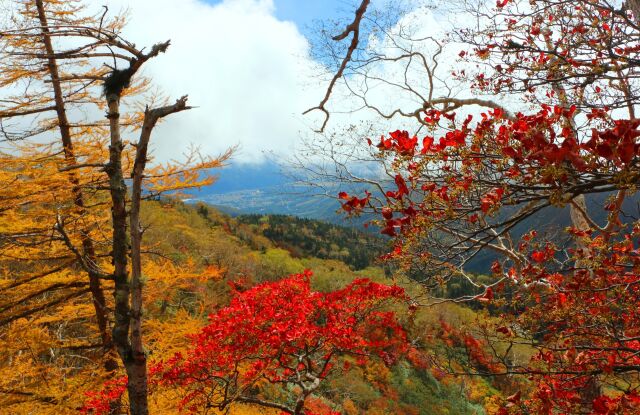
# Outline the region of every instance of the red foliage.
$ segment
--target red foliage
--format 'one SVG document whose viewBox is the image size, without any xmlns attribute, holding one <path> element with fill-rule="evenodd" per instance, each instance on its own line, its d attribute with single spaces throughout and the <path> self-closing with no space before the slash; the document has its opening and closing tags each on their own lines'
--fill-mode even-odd
<svg viewBox="0 0 640 415">
<path fill-rule="evenodd" d="M 169 360 L 157 363 L 150 368 L 150 377 L 156 388 L 171 387 L 186 391 L 179 406 L 194 413 L 210 406 L 223 410 L 236 401 L 261 405 L 262 400 L 253 388 L 262 381 L 282 386 L 284 394 L 296 390 L 303 403 L 329 374 L 345 366 L 335 364 L 340 357 L 355 356 L 363 362 L 371 358 L 381 359 L 386 364 L 393 364 L 408 348 L 405 332 L 392 311 L 384 311 L 384 303 L 408 300 L 401 287 L 378 284 L 365 279 L 356 280 L 343 289 L 325 293 L 312 290 L 310 284 L 311 271 L 307 271 L 275 282 L 264 283 L 242 292 L 235 292 L 234 297 L 228 306 L 209 316 L 209 324 L 192 337 L 192 347 L 184 353 L 178 353 Z M 112 392 L 102 392 L 93 396 L 86 406 L 98 414 L 106 413 L 108 402 L 116 397 Z M 297 413 L 312 414 L 301 407 Z"/>
<path fill-rule="evenodd" d="M 347 202 L 342 203 L 342 209 L 347 212 L 351 213 L 352 212 L 357 212 L 361 210 L 366 206 L 369 201 L 370 194 L 367 194 L 364 198 L 360 198 L 353 196 L 348 195 L 346 192 L 340 192 L 338 196 L 339 200 L 344 200 Z"/>
<path fill-rule="evenodd" d="M 640 254 L 638 225 L 631 232 L 619 219 L 621 201 L 611 200 L 602 207 L 609 215 L 609 225 L 602 228 L 568 228 L 567 233 L 580 240 L 580 249 L 565 251 L 571 263 L 559 272 L 553 269 L 558 260 L 557 247 L 550 241 L 538 241 L 534 230 L 524 235 L 518 245 L 507 249 L 510 268 L 496 261 L 491 268 L 493 276 L 509 281 L 516 314 L 505 317 L 507 323 L 495 328 L 494 336 L 507 343 L 519 335 L 539 352 L 525 365 L 512 366 L 486 352 L 491 336 L 484 340 L 448 328 L 443 337 L 448 346 L 465 349 L 474 371 L 486 374 L 507 373 L 524 375 L 538 385 L 529 396 L 505 401 L 505 414 L 528 413 L 544 414 L 589 412 L 596 414 L 623 414 L 640 412 L 640 398 L 634 386 L 640 380 Z M 590 134 L 586 137 L 568 125 L 577 108 L 542 105 L 539 111 L 531 115 L 519 114 L 507 119 L 500 110 L 485 112 L 472 128 L 468 120 L 439 139 L 427 137 L 422 151 L 416 151 L 417 140 L 391 138 L 381 149 L 381 157 L 392 158 L 397 173 L 383 205 L 373 207 L 381 213 L 382 233 L 395 238 L 394 251 L 383 258 L 408 263 L 432 257 L 419 238 L 431 238 L 435 230 L 452 235 L 470 244 L 481 235 L 494 239 L 485 229 L 506 203 L 522 206 L 532 200 L 544 200 L 557 205 L 564 202 L 559 196 L 577 192 L 588 193 L 599 186 L 607 186 L 611 190 L 631 192 L 622 181 L 626 177 L 638 177 L 640 119 L 612 119 L 610 111 L 594 111 L 584 121 Z M 491 287 L 484 287 L 484 291 L 468 298 L 488 304 L 498 302 L 499 292 Z M 427 123 L 436 123 L 445 115 L 432 110 L 424 117 Z M 619 393 L 608 394 L 599 386 L 604 382 L 618 385 Z M 446 117 L 450 128 L 455 126 L 455 117 Z"/>
<path fill-rule="evenodd" d="M 456 30 L 452 37 L 467 44 L 466 50 L 457 51 L 466 68 L 453 72 L 454 77 L 490 100 L 467 100 L 490 108 L 474 120 L 471 115 L 460 122 L 466 104 L 442 99 L 424 103 L 420 130 L 429 130 L 419 149 L 418 139 L 396 132 L 380 143 L 378 156 L 391 180 L 381 181 L 386 190 L 370 200 L 367 206 L 379 214 L 381 232 L 394 238 L 392 252 L 384 256 L 431 287 L 441 287 L 452 278 L 474 279 L 466 267 L 485 249 L 500 257 L 486 271 L 494 280 L 475 279 L 476 284 L 457 299 L 486 304 L 492 312 L 505 311 L 496 327 L 477 328 L 473 336 L 443 326 L 443 339 L 447 346 L 466 351 L 474 373 L 519 378 L 526 388 L 506 399 L 500 414 L 640 414 L 640 287 L 640 225 L 635 208 L 625 213 L 623 202 L 636 195 L 640 172 L 640 121 L 638 117 L 637 63 L 640 58 L 640 19 L 635 8 L 601 0 L 499 0 L 468 9 L 481 22 L 476 29 Z M 566 230 L 566 238 L 549 239 L 521 226 L 538 214 L 535 224 L 549 221 L 545 214 L 571 209 L 572 226 Z M 501 356 L 499 350 L 513 350 L 521 342 L 535 352 L 531 361 L 516 362 L 513 356 Z M 586 204 L 584 196 L 609 193 L 611 198 L 595 208 Z M 560 240 L 573 242 L 562 251 L 555 244 Z M 526 113 L 509 113 L 516 108 L 532 108 Z M 595 210 L 601 213 L 597 221 L 589 214 Z"/>
<path fill-rule="evenodd" d="M 122 397 L 126 390 L 127 384 L 127 376 L 105 382 L 102 390 L 98 392 L 91 392 L 87 394 L 87 399 L 83 408 L 81 409 L 81 413 L 86 414 L 110 414 L 112 409 L 112 404 L 119 401 Z"/>
</svg>

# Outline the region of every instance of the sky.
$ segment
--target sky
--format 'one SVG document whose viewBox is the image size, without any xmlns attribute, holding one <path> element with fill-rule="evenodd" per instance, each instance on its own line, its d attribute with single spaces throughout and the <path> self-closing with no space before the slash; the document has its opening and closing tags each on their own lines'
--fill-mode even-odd
<svg viewBox="0 0 640 415">
<path fill-rule="evenodd" d="M 171 39 L 172 43 L 167 53 L 147 63 L 143 72 L 167 99 L 171 100 L 188 93 L 193 110 L 171 116 L 155 129 L 152 141 L 152 151 L 157 161 L 180 159 L 192 144 L 205 154 L 216 155 L 233 145 L 239 145 L 233 160 L 242 163 L 263 162 L 266 153 L 291 154 L 296 146 L 296 137 L 303 131 L 309 131 L 316 127 L 314 116 L 302 116 L 302 112 L 318 103 L 326 86 L 323 76 L 328 71 L 310 57 L 309 42 L 304 33 L 313 33 L 309 27 L 314 20 L 335 17 L 339 12 L 352 13 L 355 7 L 348 8 L 349 0 L 107 0 L 111 13 L 128 10 L 129 22 L 123 33 L 124 37 L 140 46 Z M 106 0 L 89 0 L 91 5 L 99 9 Z"/>
<path fill-rule="evenodd" d="M 151 80 L 151 95 L 159 98 L 152 103 L 170 102 L 186 94 L 193 109 L 166 118 L 154 131 L 150 146 L 155 162 L 181 160 L 194 146 L 202 154 L 214 156 L 237 145 L 232 163 L 258 163 L 268 159 L 277 161 L 294 155 L 305 148 L 305 141 L 317 139 L 313 132 L 322 125 L 323 115 L 319 110 L 303 116 L 305 111 L 318 105 L 325 93 L 334 71 L 314 60 L 309 39 L 317 34 L 313 26 L 319 22 L 335 19 L 350 23 L 360 0 L 86 0 L 90 14 L 101 14 L 103 6 L 107 5 L 111 16 L 127 13 L 127 24 L 121 37 L 147 50 L 156 43 L 171 39 L 171 45 L 167 52 L 145 63 L 140 74 Z M 327 130 L 345 128 L 353 124 L 365 125 L 383 120 L 371 111 L 352 111 L 362 105 L 343 85 L 337 84 L 328 105 L 332 116 Z M 416 103 L 389 91 L 389 85 L 375 85 L 366 83 L 368 91 L 382 106 L 404 104 L 413 112 Z M 418 29 L 419 37 L 429 36 L 438 30 L 439 22 L 430 11 L 417 9 L 414 14 L 420 18 L 406 25 Z M 385 81 L 406 74 L 402 68 L 392 64 L 393 68 L 377 67 L 374 74 Z M 393 49 L 393 45 L 362 38 L 361 42 L 386 50 Z M 418 84 L 423 84 L 423 72 L 414 73 Z M 387 0 L 372 0 L 372 6 L 383 6 Z M 421 0 L 403 0 L 403 4 L 416 4 Z M 393 129 L 403 128 L 394 118 Z M 141 100 L 133 104 L 145 106 L 149 101 Z M 79 121 L 86 115 L 80 111 L 76 115 Z M 398 20 L 410 17 L 411 11 Z M 103 116 L 98 109 L 94 116 Z M 342 42 L 348 45 L 350 36 Z"/>
<path fill-rule="evenodd" d="M 277 19 L 281 20 L 294 22 L 300 31 L 305 34 L 309 32 L 314 21 L 328 19 L 335 17 L 347 9 L 351 9 L 352 1 L 346 0 L 274 0 L 274 14 Z M 210 4 L 214 4 L 221 3 L 221 0 L 204 0 Z"/>
<path fill-rule="evenodd" d="M 166 53 L 145 64 L 142 74 L 151 78 L 162 97 L 172 100 L 187 93 L 193 109 L 167 118 L 155 129 L 151 144 L 152 154 L 158 162 L 181 158 L 194 145 L 201 153 L 214 156 L 233 146 L 238 145 L 232 163 L 259 163 L 267 158 L 276 160 L 296 154 L 303 136 L 307 137 L 322 124 L 322 115 L 317 111 L 303 116 L 304 111 L 317 105 L 324 95 L 332 72 L 311 57 L 309 36 L 313 36 L 313 21 L 342 17 L 349 22 L 360 0 L 87 0 L 98 11 L 106 1 L 111 13 L 127 10 L 130 15 L 122 37 L 147 48 L 158 42 L 171 39 L 171 46 Z M 362 121 L 361 116 L 341 115 L 336 112 L 332 117 L 334 124 Z M 347 105 L 348 100 L 342 99 L 336 90 L 332 105 Z M 429 15 L 427 20 L 419 25 L 430 30 L 437 26 Z M 396 100 L 381 88 L 378 95 L 392 103 Z"/>
<path fill-rule="evenodd" d="M 313 33 L 314 22 L 330 19 L 347 16 L 351 18 L 354 10 L 360 4 L 360 0 L 273 0 L 274 10 L 274 16 L 280 20 L 293 22 L 303 34 L 308 35 Z M 206 3 L 214 5 L 225 2 L 222 0 L 201 0 Z M 386 0 L 373 0 L 371 4 L 381 3 Z"/>
</svg>

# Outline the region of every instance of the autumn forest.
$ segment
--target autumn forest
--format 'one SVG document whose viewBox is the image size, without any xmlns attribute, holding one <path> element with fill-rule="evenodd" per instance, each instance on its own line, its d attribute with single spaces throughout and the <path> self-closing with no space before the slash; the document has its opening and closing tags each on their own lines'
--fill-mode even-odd
<svg viewBox="0 0 640 415">
<path fill-rule="evenodd" d="M 640 0 L 168 0 L 0 0 L 0 414 L 147 415 L 151 414 L 378 415 L 640 415 L 640 116 Z M 257 177 L 225 177 L 230 168 L 257 172 L 265 160 L 281 169 L 284 187 L 269 187 Z M 213 205 L 204 197 L 220 183 L 233 183 L 227 206 Z"/>
</svg>

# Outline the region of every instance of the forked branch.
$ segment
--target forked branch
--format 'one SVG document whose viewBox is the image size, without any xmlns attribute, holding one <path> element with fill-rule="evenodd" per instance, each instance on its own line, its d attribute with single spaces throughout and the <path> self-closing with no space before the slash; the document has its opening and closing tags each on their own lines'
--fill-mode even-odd
<svg viewBox="0 0 640 415">
<path fill-rule="evenodd" d="M 347 65 L 351 61 L 353 53 L 358 46 L 359 42 L 360 27 L 362 19 L 371 0 L 363 0 L 356 11 L 354 19 L 352 23 L 348 25 L 342 33 L 332 38 L 335 41 L 340 41 L 346 38 L 351 32 L 353 35 L 346 54 L 340 65 L 338 70 L 334 75 L 330 82 L 323 98 L 318 106 L 307 109 L 303 114 L 311 113 L 311 111 L 318 110 L 324 113 L 324 120 L 321 127 L 317 132 L 323 132 L 329 119 L 330 115 L 329 111 L 325 107 L 331 95 L 336 82 L 342 77 Z"/>
</svg>

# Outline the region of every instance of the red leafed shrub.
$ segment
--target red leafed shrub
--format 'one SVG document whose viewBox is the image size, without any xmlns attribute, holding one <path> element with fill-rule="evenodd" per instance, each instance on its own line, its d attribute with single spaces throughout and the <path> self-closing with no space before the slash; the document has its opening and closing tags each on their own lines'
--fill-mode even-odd
<svg viewBox="0 0 640 415">
<path fill-rule="evenodd" d="M 325 293 L 312 290 L 310 284 L 311 271 L 307 271 L 278 281 L 261 284 L 242 292 L 235 292 L 234 297 L 228 306 L 209 316 L 209 324 L 191 338 L 192 348 L 151 366 L 150 376 L 154 389 L 169 388 L 182 391 L 181 408 L 192 413 L 212 408 L 223 410 L 236 402 L 278 409 L 290 414 L 316 414 L 318 405 L 306 409 L 305 404 L 327 376 L 345 366 L 335 364 L 337 360 L 346 356 L 353 356 L 363 363 L 372 358 L 379 359 L 391 366 L 408 348 L 406 334 L 393 311 L 386 311 L 385 304 L 404 303 L 407 298 L 402 288 L 375 283 L 365 279 L 356 280 L 342 289 Z M 92 396 L 84 411 L 98 414 L 107 413 L 109 401 L 118 397 L 108 386 L 107 390 Z M 275 402 L 261 396 L 260 387 L 264 382 L 282 388 L 281 395 L 286 397 Z"/>
</svg>

